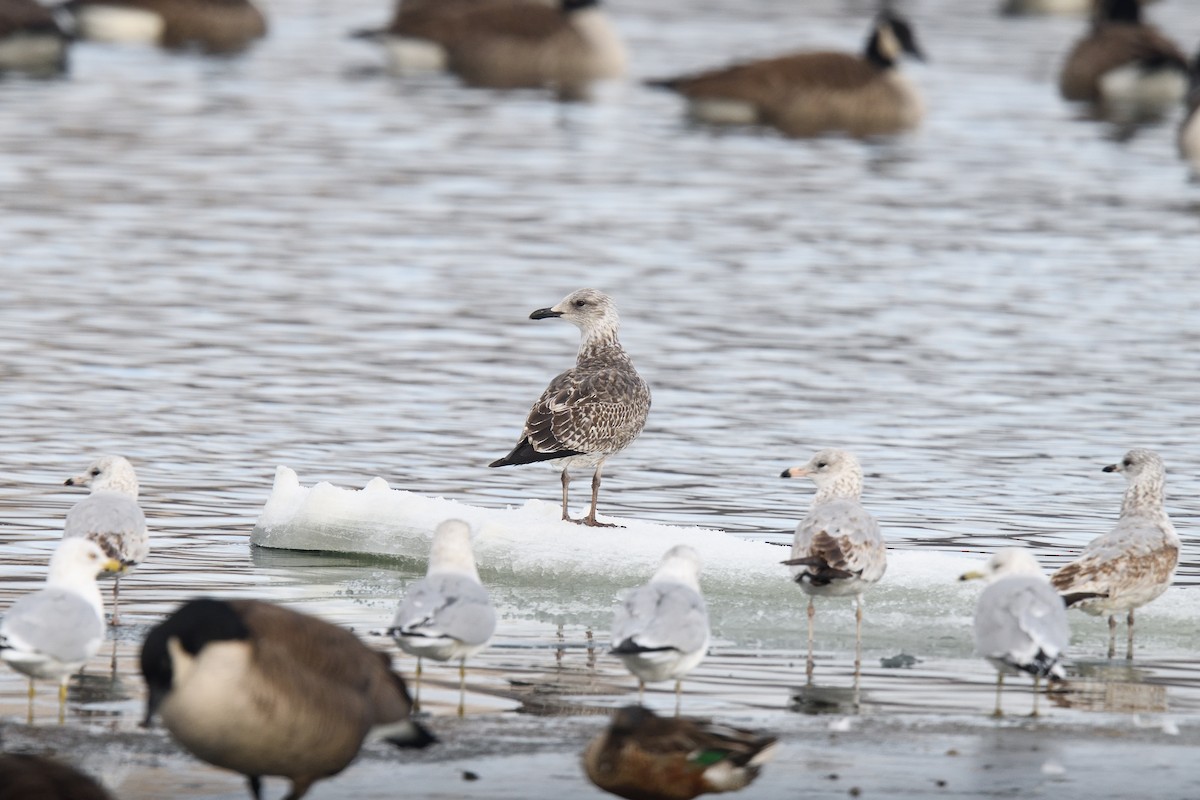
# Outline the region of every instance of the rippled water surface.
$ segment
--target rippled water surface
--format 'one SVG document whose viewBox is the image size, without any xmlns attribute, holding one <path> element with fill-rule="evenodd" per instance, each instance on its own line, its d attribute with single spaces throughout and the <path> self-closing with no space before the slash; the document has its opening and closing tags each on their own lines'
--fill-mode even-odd
<svg viewBox="0 0 1200 800">
<path fill-rule="evenodd" d="M 123 452 L 137 464 L 154 553 L 123 589 L 131 625 L 117 632 L 118 690 L 73 694 L 71 716 L 133 728 L 141 698 L 134 654 L 144 629 L 184 598 L 200 592 L 277 598 L 366 632 L 384 627 L 400 592 L 422 564 L 251 551 L 246 540 L 280 463 L 303 478 L 356 486 L 379 474 L 396 486 L 489 507 L 558 496 L 553 472 L 483 468 L 512 445 L 531 400 L 574 357 L 575 329 L 526 317 L 584 284 L 611 291 L 623 315 L 622 339 L 654 391 L 654 408 L 642 439 L 606 468 L 602 511 L 786 542 L 812 491 L 777 479 L 780 470 L 831 444 L 857 451 L 868 473 L 865 499 L 895 548 L 988 551 L 1006 539 L 1027 541 L 1047 568 L 1062 563 L 1115 519 L 1122 482 L 1098 471 L 1134 445 L 1156 448 L 1169 465 L 1168 508 L 1186 543 L 1165 618 L 1149 607 L 1138 673 L 1095 681 L 1133 686 L 1133 710 L 1200 713 L 1195 629 L 1178 630 L 1200 578 L 1198 396 L 1200 381 L 1200 191 L 1174 153 L 1174 120 L 1132 132 L 1094 121 L 1059 100 L 1052 86 L 1061 55 L 1083 27 L 1078 19 L 1001 19 L 988 2 L 907 2 L 930 62 L 906 67 L 925 93 L 930 113 L 920 132 L 886 142 L 791 141 L 757 130 L 716 131 L 686 124 L 677 98 L 629 83 L 604 88 L 592 104 L 556 104 L 540 93 L 471 91 L 445 75 L 399 80 L 381 74 L 382 54 L 343 34 L 387 17 L 386 3 L 272 1 L 272 36 L 242 58 L 223 60 L 78 44 L 67 80 L 0 82 L 0 329 L 3 603 L 37 585 L 75 494 L 60 485 L 98 452 Z M 631 46 L 635 80 L 801 47 L 859 48 L 873 4 L 849 1 L 660 3 L 616 0 L 610 6 Z M 518 591 L 498 587 L 507 619 L 472 688 L 473 710 L 513 709 L 523 702 L 513 676 L 554 684 L 558 646 L 588 686 L 559 690 L 621 702 L 630 679 L 604 655 L 588 670 L 586 624 L 525 615 Z M 871 660 L 901 651 L 933 654 L 911 671 L 867 669 L 865 707 L 879 714 L 931 708 L 966 714 L 989 707 L 991 667 L 970 657 L 970 632 L 950 644 L 929 640 L 914 619 L 876 628 Z M 775 634 L 751 639 L 729 627 L 694 683 L 701 710 L 791 707 L 803 601 L 796 592 L 763 611 Z M 1185 0 L 1163 0 L 1152 15 L 1190 49 L 1200 38 L 1200 20 Z M 1073 615 L 1082 670 L 1102 652 L 1103 622 Z M 0 671 L 0 714 L 25 715 L 24 679 Z M 843 677 L 850 624 L 841 620 L 824 658 Z M 436 711 L 452 707 L 452 669 L 430 697 Z M 1122 712 L 1121 700 L 1083 701 L 1060 705 Z M 46 686 L 36 713 L 53 718 L 53 692 Z M 606 639 L 607 610 L 596 609 L 595 636 Z"/>
</svg>

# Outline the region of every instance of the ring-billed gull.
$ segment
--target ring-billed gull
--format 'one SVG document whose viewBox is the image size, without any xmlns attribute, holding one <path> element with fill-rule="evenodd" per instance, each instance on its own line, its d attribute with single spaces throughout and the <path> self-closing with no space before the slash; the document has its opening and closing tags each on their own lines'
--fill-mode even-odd
<svg viewBox="0 0 1200 800">
<path fill-rule="evenodd" d="M 1103 472 L 1122 472 L 1128 483 L 1118 521 L 1112 530 L 1090 542 L 1078 558 L 1056 571 L 1049 580 L 1068 605 L 1094 615 L 1108 615 L 1109 633 L 1108 658 L 1115 656 L 1116 614 L 1127 611 L 1127 659 L 1133 659 L 1134 610 L 1158 597 L 1170 586 L 1179 558 L 1180 540 L 1163 507 L 1165 490 L 1165 465 L 1157 454 L 1147 449 L 1134 449 L 1127 452 L 1121 462 L 1104 467 Z"/>
<path fill-rule="evenodd" d="M 509 454 L 488 465 L 496 467 L 557 459 L 562 471 L 562 520 L 571 520 L 568 510 L 569 469 L 576 467 L 594 467 L 590 513 L 578 522 L 594 526 L 606 526 L 596 521 L 596 506 L 604 460 L 629 446 L 643 430 L 651 403 L 650 390 L 617 339 L 619 316 L 610 297 L 594 289 L 579 289 L 556 305 L 531 312 L 530 319 L 559 317 L 577 326 L 582 331 L 576 366 L 556 376 L 531 409 L 519 442 Z"/>
<path fill-rule="evenodd" d="M 856 596 L 856 629 L 855 674 L 859 673 L 861 666 L 861 629 L 863 613 L 863 593 L 882 578 L 886 570 L 886 547 L 876 520 L 859 502 L 862 489 L 862 470 L 857 458 L 846 450 L 826 449 L 815 454 L 805 465 L 784 470 L 781 478 L 809 477 L 816 485 L 817 490 L 808 513 L 797 525 L 790 558 L 782 563 L 791 567 L 793 578 L 808 596 L 808 652 L 806 662 L 806 674 L 811 681 L 814 666 L 813 645 L 815 609 L 813 596 Z"/>
<path fill-rule="evenodd" d="M 105 455 L 95 460 L 84 473 L 66 480 L 64 485 L 90 487 L 90 494 L 71 508 L 66 516 L 64 538 L 82 537 L 96 542 L 108 556 L 119 561 L 122 568 L 114 575 L 112 625 L 119 625 L 119 577 L 133 570 L 148 556 L 149 548 L 145 517 L 137 502 L 139 487 L 135 471 L 130 463 L 121 456 Z"/>
<path fill-rule="evenodd" d="M 641 706 L 628 706 L 617 711 L 608 728 L 589 743 L 584 754 L 584 766 L 589 779 L 602 790 L 632 800 L 689 800 L 702 794 L 735 791 L 746 787 L 757 777 L 763 765 L 774 756 L 776 738 L 753 731 L 691 718 L 664 718 Z"/>
<path fill-rule="evenodd" d="M 265 601 L 201 599 L 190 600 L 148 633 L 141 650 L 141 670 L 148 689 L 145 726 L 157 712 L 174 738 L 202 761 L 246 775 L 252 796 L 260 798 L 262 776 L 286 776 L 292 784 L 289 800 L 299 800 L 317 780 L 338 774 L 354 759 L 365 739 L 384 740 L 398 747 L 424 747 L 436 739 L 410 716 L 411 702 L 402 678 L 391 669 L 389 656 L 366 646 L 349 630 Z"/>
<path fill-rule="evenodd" d="M 612 651 L 639 681 L 639 703 L 643 696 L 645 682 L 676 680 L 676 706 L 678 711 L 682 678 L 700 663 L 706 655 L 710 637 L 707 609 L 701 594 L 698 579 L 701 563 L 698 553 L 688 545 L 677 545 L 667 551 L 649 582 L 627 593 L 615 610 L 612 634 Z"/>
<path fill-rule="evenodd" d="M 459 660 L 460 683 L 459 714 L 464 714 L 465 676 L 465 660 L 486 647 L 496 628 L 496 615 L 487 591 L 481 584 L 470 544 L 470 529 L 466 522 L 455 519 L 442 522 L 434 533 L 426 577 L 410 585 L 388 631 L 403 651 L 418 657 L 414 693 L 414 709 L 420 710 L 420 683 L 423 657 L 440 661 Z"/>
<path fill-rule="evenodd" d="M 1005 672 L 1029 672 L 1034 681 L 1033 717 L 1038 715 L 1038 691 L 1040 678 L 1063 679 L 1065 674 L 1059 660 L 1068 645 L 1070 636 L 1065 606 L 1030 553 L 1018 548 L 1006 548 L 996 552 L 981 570 L 964 573 L 959 580 L 985 578 L 990 582 L 978 598 L 974 623 L 976 651 L 997 668 L 997 683 L 995 716 L 1002 716 L 1001 695 Z"/>
<path fill-rule="evenodd" d="M 59 760 L 27 753 L 0 753 L 0 800 L 113 800 L 112 796 L 96 781 L 86 774 Z"/>
<path fill-rule="evenodd" d="M 19 598 L 9 609 L 0 622 L 0 658 L 15 669 L 29 676 L 29 694 L 32 712 L 35 679 L 59 680 L 59 714 L 62 719 L 69 677 L 80 670 L 99 649 L 105 637 L 103 605 L 96 579 L 101 572 L 119 570 L 119 563 L 105 555 L 95 543 L 81 539 L 69 539 L 60 543 L 50 561 L 45 588 Z"/>
</svg>

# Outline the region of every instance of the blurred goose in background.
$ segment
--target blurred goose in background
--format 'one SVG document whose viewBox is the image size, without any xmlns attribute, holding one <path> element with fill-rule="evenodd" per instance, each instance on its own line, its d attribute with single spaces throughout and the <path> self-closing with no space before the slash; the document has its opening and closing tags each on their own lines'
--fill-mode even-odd
<svg viewBox="0 0 1200 800">
<path fill-rule="evenodd" d="M 414 710 L 420 711 L 420 683 L 422 672 L 422 659 L 427 657 L 440 661 L 458 660 L 460 676 L 459 716 L 464 713 L 466 660 L 486 647 L 496 629 L 496 615 L 488 593 L 481 583 L 470 546 L 470 529 L 466 522 L 457 519 L 443 521 L 434 533 L 426 577 L 410 585 L 388 631 L 402 650 L 418 658 L 414 691 Z"/>
<path fill-rule="evenodd" d="M 1073 46 L 1062 68 L 1059 79 L 1060 92 L 1064 99 L 1095 104 L 1108 115 L 1124 120 L 1157 117 L 1175 107 L 1183 98 L 1187 90 L 1187 62 L 1179 48 L 1155 27 L 1142 21 L 1142 3 L 1138 0 L 1096 0 L 1094 15 L 1089 32 Z"/>
<path fill-rule="evenodd" d="M 1012 15 L 1053 15 L 1086 14 L 1094 8 L 1094 0 L 1004 0 L 1001 7 L 1001 13 Z M 1157 0 L 1138 0 L 1142 5 L 1146 5 Z"/>
<path fill-rule="evenodd" d="M 1055 572 L 1049 580 L 1068 606 L 1095 616 L 1107 615 L 1109 628 L 1108 659 L 1115 657 L 1116 614 L 1127 612 L 1127 659 L 1133 659 L 1134 610 L 1162 595 L 1171 584 L 1178 563 L 1181 541 L 1164 509 L 1165 489 L 1165 466 L 1158 454 L 1146 449 L 1133 449 L 1126 453 L 1121 462 L 1104 467 L 1103 471 L 1123 474 L 1128 484 L 1124 494 L 1119 519 L 1111 531 L 1091 541 L 1077 558 Z"/>
<path fill-rule="evenodd" d="M 1187 113 L 1180 126 L 1178 139 L 1181 156 L 1190 163 L 1195 174 L 1200 175 L 1200 110 L 1200 61 L 1200 49 L 1192 60 L 1189 77 L 1189 89 L 1186 100 Z"/>
<path fill-rule="evenodd" d="M 630 706 L 617 710 L 608 728 L 589 743 L 584 754 L 585 771 L 592 782 L 604 791 L 632 800 L 689 800 L 702 794 L 735 791 L 748 786 L 758 775 L 763 765 L 774 756 L 776 738 L 749 730 L 688 718 L 662 718 L 642 706 Z"/>
<path fill-rule="evenodd" d="M 112 796 L 96 781 L 86 774 L 59 760 L 37 755 L 22 753 L 0 753 L 0 800 L 113 800 Z"/>
<path fill-rule="evenodd" d="M 959 580 L 986 579 L 989 583 L 978 599 L 974 621 L 974 631 L 977 653 L 993 664 L 997 670 L 997 686 L 994 716 L 1002 716 L 1001 697 L 1005 672 L 1027 672 L 1034 677 L 1033 717 L 1038 715 L 1038 689 L 1040 679 L 1063 680 L 1065 673 L 1059 661 L 1069 642 L 1070 634 L 1065 605 L 1031 554 L 1019 548 L 1006 548 L 994 553 L 982 570 L 964 573 Z"/>
<path fill-rule="evenodd" d="M 148 634 L 141 650 L 141 668 L 148 690 L 145 725 L 158 713 L 173 737 L 201 760 L 246 775 L 252 796 L 260 799 L 262 776 L 284 776 L 293 784 L 287 800 L 299 800 L 317 780 L 338 774 L 356 757 L 365 739 L 383 740 L 399 747 L 425 747 L 436 739 L 410 717 L 411 702 L 402 677 L 391 670 L 389 656 L 366 646 L 351 632 L 319 619 L 262 601 L 200 599 L 187 602 Z"/>
<path fill-rule="evenodd" d="M 807 52 L 741 64 L 688 76 L 648 82 L 652 85 L 672 90 L 687 98 L 691 116 L 700 121 L 718 124 L 771 124 L 789 136 L 813 136 L 830 132 L 842 132 L 857 137 L 893 134 L 918 126 L 924 114 L 923 100 L 914 85 L 897 68 L 897 62 L 905 52 L 921 60 L 923 56 L 909 23 L 898 14 L 886 10 L 879 13 L 873 22 L 864 53 L 860 56 L 838 52 Z"/>
<path fill-rule="evenodd" d="M 142 43 L 160 45 L 169 49 L 195 49 L 212 54 L 229 54 L 243 50 L 254 41 L 265 36 L 267 29 L 265 17 L 259 9 L 248 0 L 70 0 L 67 6 L 75 11 L 79 38 L 112 43 Z"/>
<path fill-rule="evenodd" d="M 100 648 L 106 633 L 102 600 L 95 578 L 103 571 L 116 571 L 121 565 L 106 555 L 96 543 L 85 539 L 68 539 L 61 542 L 51 558 L 45 588 L 21 597 L 8 609 L 0 623 L 0 659 L 29 677 L 30 723 L 34 693 L 34 679 L 59 680 L 59 720 L 63 720 L 69 677 L 79 671 Z"/>
<path fill-rule="evenodd" d="M 137 502 L 139 486 L 135 471 L 129 461 L 120 456 L 106 455 L 95 460 L 84 473 L 66 480 L 64 485 L 90 487 L 90 494 L 70 509 L 65 520 L 64 539 L 83 538 L 93 541 L 109 556 L 120 563 L 120 569 L 114 573 L 112 625 L 119 625 L 119 577 L 135 569 L 149 554 L 149 545 L 145 517 Z"/>
<path fill-rule="evenodd" d="M 36 75 L 53 75 L 65 71 L 67 67 L 69 36 L 54 13 L 34 0 L 0 0 L 0 73 L 13 71 Z"/>
<path fill-rule="evenodd" d="M 876 520 L 860 503 L 862 488 L 862 469 L 856 457 L 845 450 L 827 449 L 818 452 L 805 465 L 784 470 L 781 478 L 809 477 L 816 485 L 817 490 L 807 515 L 799 522 L 795 531 L 791 558 L 781 563 L 792 568 L 793 579 L 809 597 L 806 675 L 811 682 L 814 666 L 813 648 L 815 608 L 813 597 L 818 596 L 854 596 L 856 600 L 856 625 L 855 676 L 861 669 L 861 629 L 863 614 L 863 593 L 882 579 L 887 567 L 886 546 Z"/>
</svg>

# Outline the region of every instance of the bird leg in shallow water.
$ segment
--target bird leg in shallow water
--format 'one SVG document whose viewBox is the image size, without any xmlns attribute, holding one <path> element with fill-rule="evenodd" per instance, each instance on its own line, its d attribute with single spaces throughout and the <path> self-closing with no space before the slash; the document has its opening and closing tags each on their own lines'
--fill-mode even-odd
<svg viewBox="0 0 1200 800">
<path fill-rule="evenodd" d="M 679 718 L 681 710 L 681 686 L 682 682 L 680 678 L 676 681 L 675 692 L 675 697 L 676 701 L 675 706 L 675 717 Z"/>
<path fill-rule="evenodd" d="M 67 687 L 69 676 L 64 676 L 60 681 L 58 696 L 59 698 L 58 722 L 61 727 L 65 722 L 65 712 L 68 692 Z"/>
<path fill-rule="evenodd" d="M 856 596 L 856 643 L 854 669 L 854 677 L 859 677 L 861 670 L 861 631 L 863 615 L 863 596 L 861 593 Z"/>
<path fill-rule="evenodd" d="M 1003 671 L 997 670 L 996 704 L 992 716 L 998 718 L 1003 716 L 1001 701 L 1004 675 Z"/>
<path fill-rule="evenodd" d="M 814 626 L 815 608 L 813 599 L 811 595 L 807 609 L 807 643 L 806 676 L 807 682 L 811 685 L 815 665 L 814 660 Z"/>
<path fill-rule="evenodd" d="M 413 700 L 412 710 L 414 714 L 420 712 L 420 691 L 422 671 L 422 657 L 418 656 L 415 672 Z"/>
<path fill-rule="evenodd" d="M 113 595 L 113 610 L 111 618 L 111 624 L 114 628 L 119 625 L 119 611 L 118 606 L 119 584 L 120 577 L 118 576 L 114 578 Z"/>
<path fill-rule="evenodd" d="M 645 682 L 640 677 L 638 680 L 638 701 L 639 705 L 642 705 L 644 701 L 644 694 Z"/>
<path fill-rule="evenodd" d="M 459 702 L 457 710 L 457 714 L 461 719 L 465 714 L 465 683 L 466 677 L 465 662 L 465 658 L 460 660 L 460 691 Z"/>
<path fill-rule="evenodd" d="M 1109 640 L 1107 657 L 1112 660 L 1115 656 L 1115 642 L 1116 628 L 1117 624 L 1115 615 L 1110 615 L 1108 619 L 1109 633 Z"/>
<path fill-rule="evenodd" d="M 31 676 L 28 680 L 28 701 L 27 724 L 32 725 L 34 721 L 34 709 L 35 687 L 34 681 Z"/>
<path fill-rule="evenodd" d="M 1133 660 L 1134 638 L 1134 610 L 1131 608 L 1128 613 L 1127 622 L 1127 630 L 1128 634 L 1126 660 Z"/>
<path fill-rule="evenodd" d="M 603 462 L 597 465 L 593 475 L 592 484 L 591 504 L 589 514 L 577 522 L 594 527 L 623 527 L 612 523 L 605 523 L 596 521 L 596 515 L 598 495 L 601 481 L 601 474 Z"/>
<path fill-rule="evenodd" d="M 1039 699 L 1040 675 L 1034 674 L 1033 679 L 1034 684 L 1033 689 L 1033 707 L 1029 716 L 1035 718 L 1039 716 L 1039 708 L 1038 710 Z"/>
</svg>

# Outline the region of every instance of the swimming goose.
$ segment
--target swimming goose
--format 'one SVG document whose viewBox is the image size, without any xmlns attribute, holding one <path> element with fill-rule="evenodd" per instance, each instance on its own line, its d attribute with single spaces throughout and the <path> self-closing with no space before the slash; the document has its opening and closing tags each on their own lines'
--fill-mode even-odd
<svg viewBox="0 0 1200 800">
<path fill-rule="evenodd" d="M 995 666 L 997 673 L 996 705 L 993 716 L 1002 716 L 1001 693 L 1006 672 L 1017 674 L 1023 671 L 1032 675 L 1034 682 L 1033 717 L 1038 715 L 1039 683 L 1041 679 L 1063 680 L 1065 673 L 1059 661 L 1069 642 L 1070 634 L 1065 605 L 1031 554 L 1019 548 L 1006 548 L 996 552 L 981 570 L 964 573 L 959 580 L 984 578 L 990 583 L 978 598 L 974 622 L 976 651 Z"/>
<path fill-rule="evenodd" d="M 427 657 L 439 661 L 459 660 L 460 679 L 459 716 L 464 712 L 466 660 L 486 647 L 496 628 L 495 611 L 486 589 L 481 584 L 471 548 L 469 526 L 463 521 L 455 519 L 442 522 L 434 533 L 426 577 L 410 585 L 388 631 L 402 650 L 418 658 L 414 691 L 414 709 L 420 710 L 421 661 Z"/>
<path fill-rule="evenodd" d="M 632 800 L 689 800 L 702 794 L 739 790 L 749 785 L 758 775 L 763 765 L 774 756 L 776 738 L 748 730 L 691 718 L 662 718 L 642 706 L 628 706 L 617 711 L 607 729 L 591 741 L 585 751 L 583 761 L 588 778 L 602 790 Z"/>
<path fill-rule="evenodd" d="M 34 694 L 34 679 L 59 680 L 59 716 L 61 721 L 64 713 L 68 681 L 100 648 L 106 633 L 102 600 L 95 578 L 102 572 L 119 570 L 120 564 L 106 555 L 95 542 L 78 538 L 62 540 L 51 558 L 45 588 L 18 598 L 0 620 L 0 659 L 29 677 L 30 716 Z"/>
<path fill-rule="evenodd" d="M 40 75 L 52 75 L 66 70 L 69 37 L 60 24 L 54 13 L 34 0 L 0 0 L 0 73 L 11 71 Z"/>
<path fill-rule="evenodd" d="M 233 53 L 242 50 L 255 40 L 265 36 L 267 29 L 265 17 L 259 9 L 248 0 L 72 0 L 68 5 L 75 10 L 80 38 L 104 42 L 157 44 L 169 49 L 197 48 L 204 52 L 216 54 Z"/>
<path fill-rule="evenodd" d="M 1179 48 L 1155 27 L 1142 21 L 1141 0 L 1096 0 L 1094 16 L 1089 33 L 1075 44 L 1063 65 L 1059 79 L 1060 92 L 1064 99 L 1094 103 L 1121 117 L 1143 117 L 1161 115 L 1181 101 L 1187 90 L 1187 62 Z"/>
<path fill-rule="evenodd" d="M 91 493 L 69 510 L 65 520 L 64 539 L 83 538 L 96 542 L 108 556 L 120 562 L 122 568 L 114 573 L 112 625 L 119 625 L 119 578 L 134 570 L 149 554 L 149 545 L 144 514 L 137 503 L 139 485 L 133 466 L 122 456 L 105 455 L 95 460 L 84 473 L 66 480 L 64 485 L 89 487 Z"/>
<path fill-rule="evenodd" d="M 904 52 L 923 59 L 909 23 L 894 12 L 882 11 L 874 20 L 863 56 L 837 52 L 808 52 L 747 63 L 690 76 L 653 81 L 649 84 L 670 89 L 687 97 L 691 116 L 701 121 L 719 124 L 745 124 L 764 123 L 773 125 L 789 136 L 811 136 L 838 131 L 857 137 L 897 133 L 918 126 L 924 114 L 923 102 L 917 89 L 895 66 Z"/>
<path fill-rule="evenodd" d="M 157 713 L 177 742 L 204 761 L 246 775 L 252 796 L 260 798 L 262 776 L 286 776 L 293 784 L 287 800 L 299 800 L 317 780 L 338 774 L 354 759 L 365 739 L 383 740 L 400 747 L 425 747 L 436 739 L 410 717 L 411 702 L 402 677 L 391 670 L 389 657 L 364 645 L 354 634 L 333 624 L 265 601 L 203 599 L 189 601 L 149 632 L 141 650 L 141 670 L 148 688 L 145 724 Z"/>
<path fill-rule="evenodd" d="M 813 597 L 818 596 L 856 596 L 856 629 L 855 674 L 861 669 L 861 629 L 863 614 L 863 594 L 883 577 L 887 567 L 886 547 L 876 520 L 860 503 L 862 487 L 862 469 L 856 457 L 845 450 L 827 449 L 817 452 L 805 465 L 784 470 L 781 478 L 809 477 L 816 485 L 817 490 L 808 513 L 797 525 L 790 559 L 781 563 L 791 567 L 794 580 L 808 596 L 808 653 L 806 661 L 806 674 L 811 681 L 814 666 L 813 643 L 815 609 Z"/>
<path fill-rule="evenodd" d="M 1146 449 L 1133 449 L 1126 453 L 1121 462 L 1104 467 L 1103 472 L 1123 473 L 1128 483 L 1118 521 L 1111 531 L 1091 541 L 1078 558 L 1056 571 L 1049 580 L 1069 606 L 1093 615 L 1107 615 L 1109 628 L 1108 658 L 1115 657 L 1116 614 L 1127 612 L 1127 659 L 1133 659 L 1134 610 L 1162 595 L 1171 584 L 1179 557 L 1180 539 L 1164 509 L 1165 485 L 1165 466 L 1158 454 Z"/>
<path fill-rule="evenodd" d="M 575 366 L 554 378 L 529 412 L 520 440 L 509 454 L 489 464 L 489 468 L 553 460 L 561 470 L 562 498 L 562 519 L 592 526 L 614 526 L 596 520 L 596 506 L 604 461 L 629 446 L 643 430 L 651 403 L 650 392 L 618 340 L 619 316 L 611 298 L 598 290 L 587 288 L 573 292 L 553 307 L 532 311 L 530 319 L 561 318 L 579 327 L 582 336 Z M 573 520 L 568 512 L 569 469 L 576 467 L 594 467 L 590 512 L 583 519 Z"/>
</svg>

